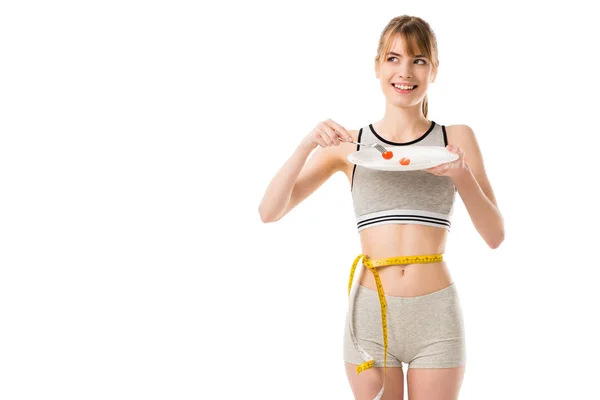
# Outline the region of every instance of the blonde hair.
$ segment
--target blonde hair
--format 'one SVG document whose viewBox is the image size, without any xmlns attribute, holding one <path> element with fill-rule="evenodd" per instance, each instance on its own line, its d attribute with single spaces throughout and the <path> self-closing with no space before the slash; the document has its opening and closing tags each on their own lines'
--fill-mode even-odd
<svg viewBox="0 0 600 400">
<path fill-rule="evenodd" d="M 404 48 L 410 57 L 420 54 L 428 58 L 432 64 L 433 72 L 437 72 L 439 65 L 437 43 L 435 35 L 429 24 L 421 18 L 413 16 L 404 15 L 393 18 L 386 26 L 382 32 L 380 37 L 375 60 L 378 65 L 384 61 L 386 56 L 391 49 L 395 40 L 399 37 L 402 39 Z M 428 111 L 428 99 L 426 94 L 423 101 L 422 108 L 424 116 L 427 117 Z"/>
</svg>

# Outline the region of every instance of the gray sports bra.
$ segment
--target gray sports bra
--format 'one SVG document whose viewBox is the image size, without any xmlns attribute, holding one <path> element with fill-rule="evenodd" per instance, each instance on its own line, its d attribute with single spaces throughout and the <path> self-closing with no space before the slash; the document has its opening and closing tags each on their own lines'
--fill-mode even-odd
<svg viewBox="0 0 600 400">
<path fill-rule="evenodd" d="M 452 214 L 456 189 L 450 177 L 437 176 L 423 170 L 401 172 L 376 170 L 357 165 L 353 166 L 351 190 L 358 230 L 385 224 L 418 224 L 444 228 L 450 230 Z M 402 143 L 388 141 L 377 134 L 372 124 L 359 130 L 358 141 L 364 143 L 380 143 L 384 145 L 401 146 L 438 146 L 445 147 L 447 143 L 445 126 L 439 125 L 432 121 L 430 128 L 420 137 L 410 142 Z M 361 151 L 361 146 L 357 144 L 357 151 Z"/>
</svg>

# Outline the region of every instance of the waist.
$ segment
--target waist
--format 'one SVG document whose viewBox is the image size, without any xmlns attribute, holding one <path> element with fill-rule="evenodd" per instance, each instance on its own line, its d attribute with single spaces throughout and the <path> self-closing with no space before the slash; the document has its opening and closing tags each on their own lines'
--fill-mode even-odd
<svg viewBox="0 0 600 400">
<path fill-rule="evenodd" d="M 450 285 L 453 281 L 445 261 L 423 264 L 399 264 L 386 266 L 377 268 L 380 281 L 387 295 L 394 296 L 411 297 L 424 295 L 434 292 Z M 358 281 L 358 284 L 373 290 L 377 290 L 376 282 L 372 273 L 364 273 Z"/>
<path fill-rule="evenodd" d="M 371 259 L 380 259 L 402 255 L 443 254 L 445 251 L 445 246 L 447 235 L 447 230 L 423 225 L 394 225 L 383 225 L 369 228 L 362 231 L 359 234 L 361 245 L 361 253 L 369 255 Z"/>
<path fill-rule="evenodd" d="M 413 256 L 404 256 L 376 259 L 364 254 L 356 258 L 352 270 L 356 268 L 359 260 L 367 271 L 362 271 L 356 283 L 376 291 L 378 282 L 385 289 L 385 293 L 394 296 L 412 297 L 427 294 L 444 288 L 453 282 L 442 254 L 432 254 Z M 353 275 L 351 271 L 351 281 Z"/>
</svg>

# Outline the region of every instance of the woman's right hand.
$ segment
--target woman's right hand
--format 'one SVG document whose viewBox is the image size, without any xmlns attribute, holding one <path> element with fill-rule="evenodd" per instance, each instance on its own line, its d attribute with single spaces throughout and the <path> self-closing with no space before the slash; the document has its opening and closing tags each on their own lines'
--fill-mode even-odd
<svg viewBox="0 0 600 400">
<path fill-rule="evenodd" d="M 313 149 L 319 146 L 323 147 L 338 146 L 340 143 L 340 137 L 343 140 L 352 140 L 352 138 L 345 128 L 329 118 L 328 120 L 321 122 L 304 138 L 303 143 Z"/>
</svg>

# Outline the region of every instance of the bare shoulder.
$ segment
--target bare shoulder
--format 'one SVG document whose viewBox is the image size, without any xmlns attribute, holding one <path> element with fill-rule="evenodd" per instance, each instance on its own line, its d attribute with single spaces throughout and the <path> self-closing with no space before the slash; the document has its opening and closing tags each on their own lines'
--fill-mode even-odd
<svg viewBox="0 0 600 400">
<path fill-rule="evenodd" d="M 446 131 L 448 142 L 448 144 L 456 145 L 464 150 L 465 154 L 465 159 L 481 159 L 482 157 L 480 148 L 474 131 L 470 126 L 463 124 L 459 125 L 450 125 L 446 127 Z"/>
<path fill-rule="evenodd" d="M 464 145 L 469 145 L 469 143 L 476 142 L 476 138 L 473 129 L 469 126 L 465 124 L 458 125 L 452 125 L 446 126 L 446 131 L 448 139 L 448 144 L 455 144 L 459 146 Z"/>
</svg>

